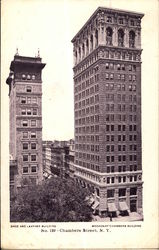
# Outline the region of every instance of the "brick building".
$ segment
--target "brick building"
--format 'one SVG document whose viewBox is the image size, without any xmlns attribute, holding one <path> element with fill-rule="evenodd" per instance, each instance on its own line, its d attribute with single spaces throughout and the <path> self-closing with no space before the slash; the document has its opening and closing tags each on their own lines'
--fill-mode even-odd
<svg viewBox="0 0 159 250">
<path fill-rule="evenodd" d="M 95 211 L 106 215 L 110 213 L 115 216 L 119 214 L 127 213 L 135 211 L 139 212 L 142 211 L 142 169 L 141 146 L 141 45 L 141 20 L 144 14 L 121 10 L 99 7 L 92 15 L 72 40 L 73 45 L 74 63 L 74 103 L 75 125 L 75 174 L 76 180 L 84 186 L 92 189 L 94 193 L 94 203 L 93 207 Z"/>
<path fill-rule="evenodd" d="M 42 61 L 40 57 L 29 57 L 19 56 L 18 52 L 11 63 L 10 68 L 10 72 L 9 76 L 6 81 L 9 86 L 9 102 L 10 124 L 10 155 L 12 160 L 10 166 L 11 170 L 10 172 L 12 181 L 14 179 L 14 188 L 21 187 L 21 185 L 25 185 L 30 182 L 35 183 L 40 183 L 43 177 L 42 160 L 42 80 L 41 76 L 42 70 L 45 65 Z M 15 170 L 15 161 L 16 163 L 17 171 L 12 171 L 14 165 Z"/>
</svg>

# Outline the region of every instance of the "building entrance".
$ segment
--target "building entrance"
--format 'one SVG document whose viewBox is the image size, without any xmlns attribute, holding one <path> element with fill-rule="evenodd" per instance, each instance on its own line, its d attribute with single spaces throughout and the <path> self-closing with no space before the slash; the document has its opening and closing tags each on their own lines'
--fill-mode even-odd
<svg viewBox="0 0 159 250">
<path fill-rule="evenodd" d="M 133 212 L 137 212 L 137 201 L 135 200 L 130 200 L 130 211 Z"/>
</svg>

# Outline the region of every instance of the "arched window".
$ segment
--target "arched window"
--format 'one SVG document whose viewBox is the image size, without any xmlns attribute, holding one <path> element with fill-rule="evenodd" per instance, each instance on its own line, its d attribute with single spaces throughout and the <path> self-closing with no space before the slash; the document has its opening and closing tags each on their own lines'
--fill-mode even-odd
<svg viewBox="0 0 159 250">
<path fill-rule="evenodd" d="M 81 48 L 79 48 L 79 61 L 81 58 Z"/>
<path fill-rule="evenodd" d="M 95 46 L 98 46 L 98 30 L 96 30 L 95 35 L 95 37 L 96 41 Z"/>
<path fill-rule="evenodd" d="M 93 36 L 92 34 L 90 40 L 91 46 L 91 50 L 93 50 Z"/>
<path fill-rule="evenodd" d="M 135 46 L 135 32 L 134 31 L 130 31 L 129 34 L 129 47 L 134 48 Z"/>
<path fill-rule="evenodd" d="M 84 58 L 85 55 L 85 47 L 83 42 L 82 49 L 82 54 Z"/>
<path fill-rule="evenodd" d="M 106 30 L 106 44 L 108 45 L 112 45 L 112 36 L 113 32 L 111 28 L 109 26 Z"/>
<path fill-rule="evenodd" d="M 86 55 L 88 55 L 89 49 L 89 42 L 87 38 L 86 43 Z"/>
<path fill-rule="evenodd" d="M 124 45 L 124 31 L 121 29 L 119 29 L 118 32 L 118 46 L 123 47 Z"/>
</svg>

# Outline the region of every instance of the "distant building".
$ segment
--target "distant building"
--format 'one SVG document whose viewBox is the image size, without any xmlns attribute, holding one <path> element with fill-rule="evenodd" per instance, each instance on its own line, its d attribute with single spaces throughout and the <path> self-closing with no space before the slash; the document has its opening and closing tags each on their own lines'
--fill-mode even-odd
<svg viewBox="0 0 159 250">
<path fill-rule="evenodd" d="M 53 143 L 53 141 L 43 141 L 42 144 L 43 144 L 42 148 L 43 162 L 43 174 L 45 178 L 48 178 L 51 174 L 51 147 Z"/>
<path fill-rule="evenodd" d="M 43 177 L 42 160 L 42 110 L 41 106 L 42 102 L 42 70 L 45 66 L 40 57 L 29 57 L 19 56 L 18 52 L 11 63 L 10 68 L 10 72 L 9 76 L 6 81 L 9 86 L 9 100 L 10 134 L 10 153 L 12 160 L 10 161 L 10 165 L 11 187 L 17 188 L 22 186 L 20 185 L 28 185 L 28 183 L 37 183 L 41 182 Z M 17 171 L 13 171 L 13 168 L 17 167 Z M 14 186 L 11 184 L 14 179 Z"/>
<path fill-rule="evenodd" d="M 109 214 L 113 215 L 142 210 L 142 165 L 141 142 L 141 36 L 141 20 L 144 14 L 121 10 L 99 7 L 79 31 L 72 40 L 74 57 L 74 103 L 75 125 L 75 174 L 76 180 L 85 186 L 94 190 L 94 203 L 93 207 L 100 215 Z"/>
<path fill-rule="evenodd" d="M 47 178 L 52 175 L 56 175 L 61 176 L 66 178 L 69 177 L 73 177 L 74 169 L 74 140 L 70 139 L 72 140 L 66 141 L 60 141 L 54 140 L 56 141 L 43 141 L 43 163 L 44 169 L 43 174 L 44 172 L 44 177 Z"/>
</svg>

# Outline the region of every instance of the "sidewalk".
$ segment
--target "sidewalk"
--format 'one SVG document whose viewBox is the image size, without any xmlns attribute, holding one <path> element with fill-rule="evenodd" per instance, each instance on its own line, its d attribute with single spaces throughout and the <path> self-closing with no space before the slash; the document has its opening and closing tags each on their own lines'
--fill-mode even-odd
<svg viewBox="0 0 159 250">
<path fill-rule="evenodd" d="M 121 216 L 119 215 L 118 217 L 114 217 L 112 218 L 112 222 L 126 222 L 139 221 L 143 221 L 143 216 L 135 212 L 131 213 L 130 212 L 129 216 Z M 94 215 L 93 218 L 93 222 L 97 221 L 98 222 L 110 222 L 110 218 L 108 217 L 102 218 L 97 215 Z"/>
</svg>

